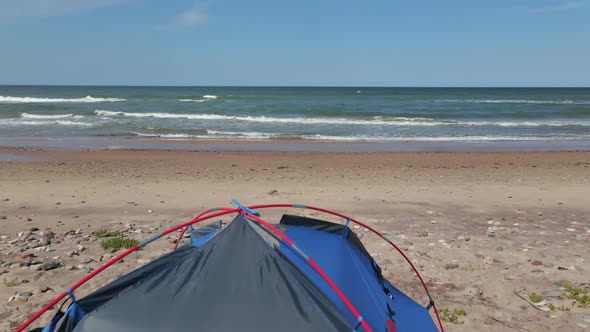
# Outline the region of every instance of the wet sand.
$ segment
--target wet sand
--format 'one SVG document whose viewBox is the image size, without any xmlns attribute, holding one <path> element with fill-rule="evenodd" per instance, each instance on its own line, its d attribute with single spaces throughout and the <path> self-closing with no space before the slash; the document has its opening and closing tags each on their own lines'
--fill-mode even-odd
<svg viewBox="0 0 590 332">
<path fill-rule="evenodd" d="M 590 287 L 590 152 L 397 152 L 393 153 L 256 152 L 126 151 L 42 151 L 0 147 L 0 154 L 19 158 L 0 162 L 0 278 L 6 281 L 0 288 L 0 330 L 8 330 L 90 271 L 116 253 L 107 252 L 100 247 L 101 240 L 89 234 L 99 229 L 117 230 L 130 237 L 142 239 L 187 220 L 206 208 L 230 205 L 231 198 L 236 198 L 246 204 L 279 203 L 302 203 L 324 207 L 350 215 L 387 233 L 417 265 L 430 288 L 439 308 L 464 309 L 468 315 L 460 318 L 461 324 L 445 323 L 447 331 L 471 331 L 478 329 L 501 331 L 588 331 L 590 327 L 590 309 L 577 306 L 574 301 L 562 297 L 562 286 Z M 418 281 L 398 254 L 376 237 L 361 229 L 354 229 L 380 264 L 386 277 L 424 305 L 427 301 Z M 171 249 L 173 240 L 166 238 L 156 242 L 95 278 L 76 292 L 81 296 Z M 543 311 L 526 302 L 529 292 L 541 293 L 547 302 L 570 310 Z M 275 222 L 285 210 L 267 210 L 262 216 Z M 36 270 L 41 263 L 58 262 L 60 267 L 45 270 Z M 57 239 L 44 244 L 49 229 Z"/>
</svg>

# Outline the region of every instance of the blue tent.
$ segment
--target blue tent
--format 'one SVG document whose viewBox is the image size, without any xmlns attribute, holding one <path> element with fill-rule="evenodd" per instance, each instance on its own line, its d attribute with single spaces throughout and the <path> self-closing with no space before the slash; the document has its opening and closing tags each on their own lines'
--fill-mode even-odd
<svg viewBox="0 0 590 332">
<path fill-rule="evenodd" d="M 369 254 L 353 231 L 346 225 L 292 215 L 284 215 L 278 224 L 268 224 L 258 217 L 256 211 L 241 206 L 240 213 L 229 225 L 223 226 L 221 221 L 202 227 L 187 225 L 191 235 L 190 243 L 138 269 L 81 299 L 76 299 L 70 289 L 64 299 L 71 302 L 65 311 L 58 310 L 51 324 L 42 330 L 47 332 L 126 331 L 356 331 L 438 331 L 430 315 L 431 304 L 425 307 L 411 299 L 384 278 L 377 263 Z M 145 240 L 140 246 L 146 245 L 158 237 Z"/>
</svg>

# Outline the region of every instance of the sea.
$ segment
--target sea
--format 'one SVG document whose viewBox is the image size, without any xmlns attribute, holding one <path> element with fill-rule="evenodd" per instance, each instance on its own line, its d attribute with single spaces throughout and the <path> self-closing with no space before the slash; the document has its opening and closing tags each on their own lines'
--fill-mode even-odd
<svg viewBox="0 0 590 332">
<path fill-rule="evenodd" d="M 186 140 L 281 140 L 352 142 L 357 141 L 543 141 L 590 140 L 590 88 L 389 88 L 367 87 L 160 87 L 74 86 L 0 86 L 0 139 L 40 138 L 99 138 L 112 137 L 129 139 Z"/>
</svg>

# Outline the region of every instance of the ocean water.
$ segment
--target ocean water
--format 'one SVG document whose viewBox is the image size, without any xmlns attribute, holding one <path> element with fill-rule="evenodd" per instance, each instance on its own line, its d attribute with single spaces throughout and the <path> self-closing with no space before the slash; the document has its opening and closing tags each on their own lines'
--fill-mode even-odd
<svg viewBox="0 0 590 332">
<path fill-rule="evenodd" d="M 0 86 L 0 138 L 54 138 L 123 137 L 133 139 L 151 138 L 172 139 L 222 139 L 243 140 L 266 139 L 271 140 L 286 139 L 347 141 L 470 141 L 579 140 L 590 139 L 590 88 L 410 88 L 220 87 L 82 87 L 36 86 Z"/>
</svg>

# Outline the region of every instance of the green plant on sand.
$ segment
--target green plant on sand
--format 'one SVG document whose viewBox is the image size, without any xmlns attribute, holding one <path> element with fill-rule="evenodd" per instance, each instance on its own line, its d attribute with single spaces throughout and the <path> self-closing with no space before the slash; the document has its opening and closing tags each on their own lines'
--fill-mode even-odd
<svg viewBox="0 0 590 332">
<path fill-rule="evenodd" d="M 556 306 L 552 303 L 550 303 L 549 302 L 548 307 L 551 311 L 570 311 L 571 309 L 567 307 L 563 306 L 565 305 L 560 306 Z"/>
<path fill-rule="evenodd" d="M 467 316 L 467 314 L 465 310 L 461 308 L 457 308 L 452 311 L 451 311 L 447 308 L 445 308 L 440 311 L 440 316 L 442 321 L 447 322 L 454 324 L 463 324 L 464 322 L 459 320 L 459 317 L 463 316 Z"/>
<path fill-rule="evenodd" d="M 459 266 L 459 264 L 453 263 L 449 263 L 451 264 L 445 264 L 444 267 L 447 271 L 448 270 L 457 269 Z"/>
<path fill-rule="evenodd" d="M 108 239 L 103 240 L 101 243 L 101 247 L 104 249 L 113 249 L 118 250 L 122 248 L 128 249 L 138 244 L 139 243 L 137 240 L 133 239 L 125 238 L 118 236 L 117 237 L 113 237 Z"/>
<path fill-rule="evenodd" d="M 538 303 L 544 300 L 544 297 L 541 295 L 533 292 L 529 295 L 529 299 L 534 303 Z"/>
<path fill-rule="evenodd" d="M 578 288 L 568 284 L 564 285 L 563 296 L 568 299 L 572 299 L 576 301 L 581 307 L 586 308 L 590 305 L 590 295 L 588 295 L 589 291 L 588 289 Z"/>
<path fill-rule="evenodd" d="M 91 235 L 99 238 L 110 237 L 116 237 L 120 236 L 120 232 L 118 231 L 110 231 L 103 229 L 99 229 L 99 230 L 92 232 Z"/>
<path fill-rule="evenodd" d="M 12 279 L 8 279 L 4 278 L 3 280 L 3 284 L 7 287 L 13 287 L 17 285 L 18 283 L 18 278 L 16 277 Z"/>
</svg>

